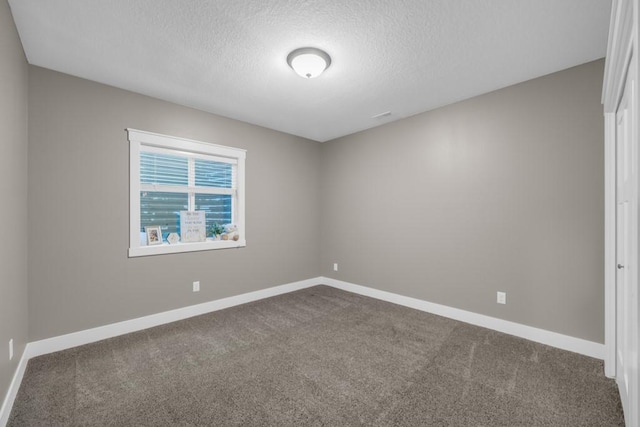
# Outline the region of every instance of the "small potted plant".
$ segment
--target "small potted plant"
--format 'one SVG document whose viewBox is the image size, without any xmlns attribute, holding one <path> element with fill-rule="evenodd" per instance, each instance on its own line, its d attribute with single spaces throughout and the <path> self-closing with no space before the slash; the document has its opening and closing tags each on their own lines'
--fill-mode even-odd
<svg viewBox="0 0 640 427">
<path fill-rule="evenodd" d="M 223 225 L 216 223 L 214 223 L 211 227 L 210 231 L 213 236 L 214 236 L 215 240 L 220 240 L 220 236 L 224 233 L 225 233 L 225 229 Z"/>
</svg>

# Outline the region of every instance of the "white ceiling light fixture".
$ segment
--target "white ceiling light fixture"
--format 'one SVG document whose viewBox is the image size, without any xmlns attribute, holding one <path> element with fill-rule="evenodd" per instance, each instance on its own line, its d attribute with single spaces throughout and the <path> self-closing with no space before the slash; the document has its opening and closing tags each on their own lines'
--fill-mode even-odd
<svg viewBox="0 0 640 427">
<path fill-rule="evenodd" d="M 319 49 L 310 47 L 296 49 L 289 54 L 287 58 L 287 62 L 292 69 L 300 76 L 308 79 L 317 77 L 329 67 L 331 63 L 331 58 L 327 53 Z"/>
</svg>

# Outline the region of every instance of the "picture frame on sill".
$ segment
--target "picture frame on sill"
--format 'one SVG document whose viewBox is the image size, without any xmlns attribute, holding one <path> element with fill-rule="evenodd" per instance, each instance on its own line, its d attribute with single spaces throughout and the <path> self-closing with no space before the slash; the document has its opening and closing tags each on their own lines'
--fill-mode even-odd
<svg viewBox="0 0 640 427">
<path fill-rule="evenodd" d="M 160 226 L 146 226 L 145 229 L 147 245 L 158 245 L 163 243 L 162 238 L 162 232 Z"/>
</svg>

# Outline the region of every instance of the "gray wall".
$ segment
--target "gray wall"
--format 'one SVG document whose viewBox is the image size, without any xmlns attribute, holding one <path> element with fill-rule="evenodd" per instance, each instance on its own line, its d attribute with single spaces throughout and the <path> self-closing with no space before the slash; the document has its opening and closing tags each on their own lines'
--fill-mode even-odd
<svg viewBox="0 0 640 427">
<path fill-rule="evenodd" d="M 29 337 L 32 341 L 318 276 L 319 272 L 319 166 L 320 144 L 306 140 L 40 68 L 31 66 L 29 82 L 29 315 Z M 247 248 L 128 259 L 127 255 L 129 236 L 129 161 L 127 134 L 124 129 L 128 127 L 247 149 L 246 198 Z M 201 280 L 201 292 L 192 294 L 191 288 L 193 280 Z"/>
<path fill-rule="evenodd" d="M 603 342 L 602 235 L 602 144 L 603 124 L 600 101 L 603 61 L 597 61 L 321 145 L 294 137 L 40 68 L 29 66 L 29 340 L 36 340 L 308 278 L 323 275 L 595 341 Z M 247 172 L 247 248 L 128 259 L 128 147 L 125 128 L 130 127 L 248 149 Z M 495 291 L 507 291 L 508 305 L 495 304 Z M 201 280 L 202 292 L 191 293 L 191 281 Z M 332 262 L 340 263 L 340 272 L 332 272 Z"/>
<path fill-rule="evenodd" d="M 27 294 L 27 108 L 28 74 L 26 61 L 7 2 L 3 0 L 0 3 L 0 193 L 4 199 L 0 213 L 0 222 L 3 226 L 0 253 L 0 403 L 4 400 L 7 390 L 28 339 Z M 14 338 L 14 360 L 8 361 L 8 341 Z"/>
<path fill-rule="evenodd" d="M 323 144 L 321 155 L 321 270 L 325 276 L 475 312 L 602 343 L 604 338 L 603 299 L 603 121 L 600 99 L 604 62 L 600 60 L 490 93 L 449 106 Z M 507 305 L 496 305 L 496 291 L 507 291 Z M 332 262 L 339 262 L 339 272 L 332 272 Z"/>
</svg>

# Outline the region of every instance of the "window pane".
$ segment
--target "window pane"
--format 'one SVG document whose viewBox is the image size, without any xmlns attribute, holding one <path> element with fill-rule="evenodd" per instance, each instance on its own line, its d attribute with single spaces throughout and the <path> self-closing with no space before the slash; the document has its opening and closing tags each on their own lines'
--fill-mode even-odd
<svg viewBox="0 0 640 427">
<path fill-rule="evenodd" d="M 147 184 L 181 185 L 188 186 L 188 159 L 184 157 L 146 152 L 140 152 L 140 182 Z"/>
<path fill-rule="evenodd" d="M 141 232 L 144 232 L 146 226 L 157 225 L 161 225 L 164 238 L 171 232 L 179 233 L 180 219 L 180 210 L 188 210 L 188 195 L 184 193 L 156 192 L 140 192 L 140 214 Z"/>
<path fill-rule="evenodd" d="M 209 236 L 211 227 L 215 222 L 222 225 L 232 223 L 232 196 L 228 195 L 197 194 L 195 196 L 195 210 L 204 210 L 205 214 L 207 229 L 207 233 Z"/>
<path fill-rule="evenodd" d="M 229 188 L 233 188 L 233 165 L 226 163 L 205 160 L 199 159 L 195 159 L 195 185 L 198 186 L 210 187 Z"/>
</svg>

